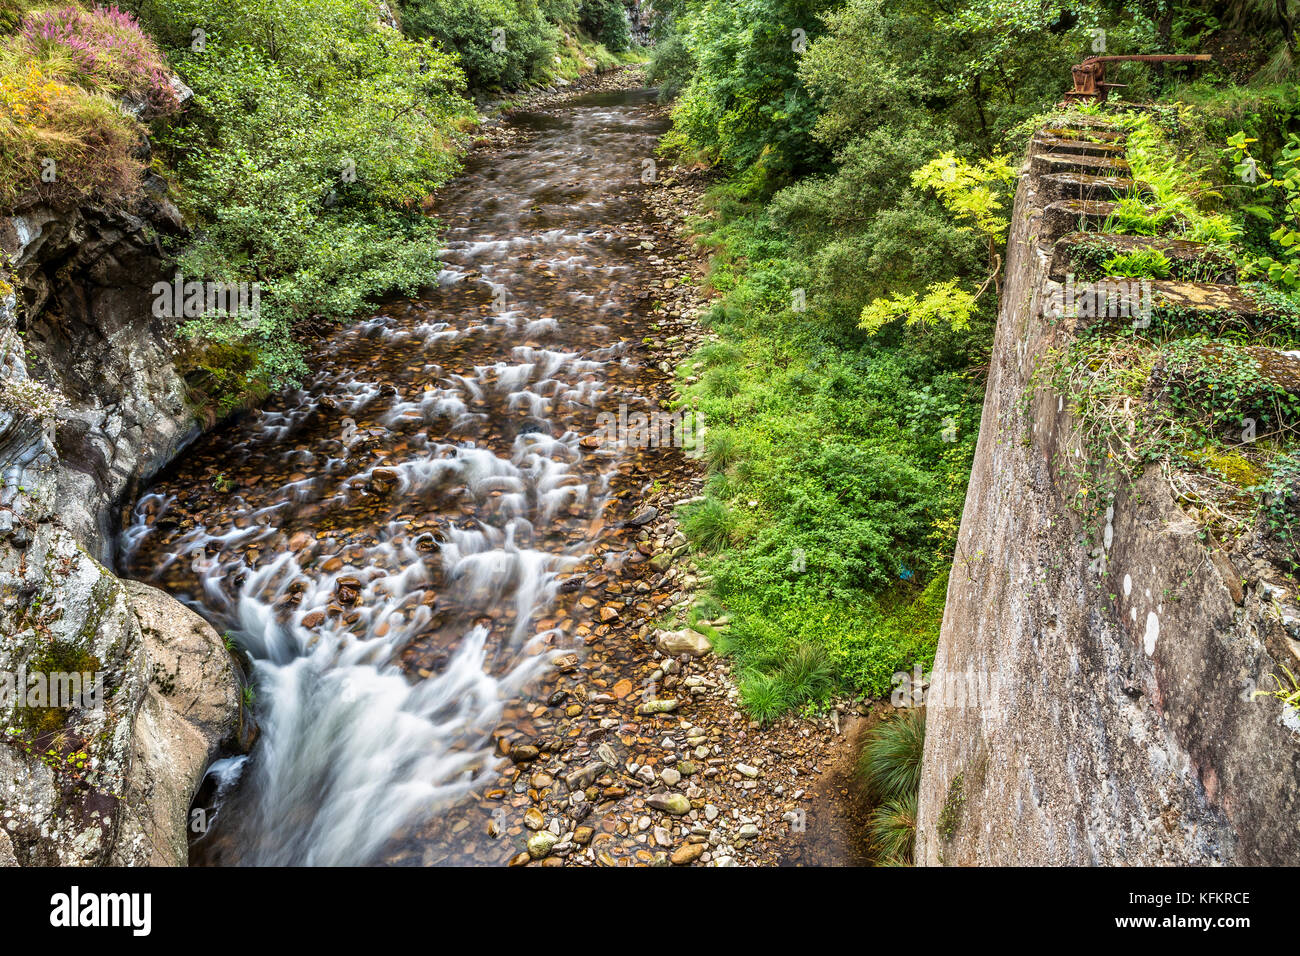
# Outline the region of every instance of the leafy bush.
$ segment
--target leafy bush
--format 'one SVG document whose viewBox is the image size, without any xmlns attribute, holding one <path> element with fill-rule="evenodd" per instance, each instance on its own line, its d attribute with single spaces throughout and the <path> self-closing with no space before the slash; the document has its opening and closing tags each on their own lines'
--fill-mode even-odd
<svg viewBox="0 0 1300 956">
<path fill-rule="evenodd" d="M 731 168 L 744 168 L 761 159 L 769 175 L 779 178 L 809 168 L 824 157 L 824 149 L 809 135 L 817 117 L 812 98 L 798 77 L 798 63 L 805 44 L 822 31 L 821 15 L 834 5 L 828 0 L 701 0 L 687 5 L 678 23 L 689 58 L 697 66 L 684 87 L 674 111 L 674 131 L 665 141 L 670 148 L 701 149 Z"/>
<path fill-rule="evenodd" d="M 403 28 L 409 36 L 435 40 L 446 52 L 458 54 L 471 90 L 491 90 L 516 88 L 544 79 L 558 50 L 560 32 L 547 18 L 536 0 L 403 0 Z M 565 6 L 551 8 L 561 14 L 573 15 Z"/>
<path fill-rule="evenodd" d="M 463 77 L 451 58 L 427 42 L 410 40 L 376 22 L 369 0 L 258 0 L 235 8 L 217 0 L 173 0 L 150 21 L 195 92 L 185 124 L 168 129 L 159 139 L 183 182 L 185 211 L 201 227 L 178 263 L 188 279 L 262 282 L 263 290 L 258 326 L 250 332 L 213 320 L 191 325 L 185 330 L 203 341 L 253 346 L 261 358 L 258 368 L 245 377 L 274 384 L 296 375 L 301 366 L 291 332 L 296 322 L 317 315 L 337 318 L 355 314 L 376 296 L 394 289 L 412 291 L 435 276 L 437 265 L 436 223 L 419 213 L 419 202 L 458 169 L 458 148 L 473 111 L 461 95 Z M 191 29 L 204 23 L 203 49 L 191 46 Z"/>
<path fill-rule="evenodd" d="M 646 68 L 647 81 L 659 88 L 658 99 L 662 102 L 667 102 L 677 97 L 695 67 L 693 57 L 684 37 L 674 31 L 668 36 L 656 42 L 652 50 L 651 59 Z"/>
<path fill-rule="evenodd" d="M 579 22 L 583 29 L 594 39 L 601 43 L 611 52 L 618 53 L 625 51 L 631 46 L 631 36 L 626 11 L 623 0 L 582 0 L 579 10 Z"/>
</svg>

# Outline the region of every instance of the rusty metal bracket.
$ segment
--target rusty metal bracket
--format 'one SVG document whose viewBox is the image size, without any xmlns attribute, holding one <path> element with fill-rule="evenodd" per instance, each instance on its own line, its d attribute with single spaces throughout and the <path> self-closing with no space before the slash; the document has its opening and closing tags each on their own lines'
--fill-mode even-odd
<svg viewBox="0 0 1300 956">
<path fill-rule="evenodd" d="M 1122 55 L 1089 57 L 1079 64 L 1072 66 L 1073 89 L 1065 93 L 1065 103 L 1084 101 L 1104 103 L 1111 89 L 1122 88 L 1124 84 L 1110 83 L 1105 80 L 1107 62 L 1177 63 L 1208 62 L 1213 59 L 1209 54 L 1186 55 Z"/>
</svg>

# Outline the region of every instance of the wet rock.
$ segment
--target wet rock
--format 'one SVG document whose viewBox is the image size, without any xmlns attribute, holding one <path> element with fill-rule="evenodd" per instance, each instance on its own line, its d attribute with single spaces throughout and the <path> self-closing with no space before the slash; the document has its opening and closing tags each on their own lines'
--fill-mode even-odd
<svg viewBox="0 0 1300 956">
<path fill-rule="evenodd" d="M 597 761 L 567 774 L 564 779 L 569 791 L 583 790 L 591 785 L 606 767 L 603 762 Z"/>
<path fill-rule="evenodd" d="M 689 812 L 691 808 L 690 800 L 684 795 L 679 793 L 659 793 L 650 795 L 646 801 L 648 805 L 657 810 L 674 815 L 683 815 Z"/>
<path fill-rule="evenodd" d="M 679 701 L 675 699 L 655 699 L 642 704 L 637 707 L 637 713 L 644 715 L 652 715 L 672 712 L 677 710 L 679 706 Z"/>
<path fill-rule="evenodd" d="M 539 860 L 548 856 L 559 841 L 558 836 L 547 830 L 539 830 L 531 835 L 527 841 L 528 855 L 535 860 Z"/>
<path fill-rule="evenodd" d="M 658 514 L 658 509 L 653 506 L 647 506 L 640 511 L 624 524 L 629 527 L 640 527 L 654 521 Z"/>
<path fill-rule="evenodd" d="M 510 759 L 517 764 L 534 761 L 540 756 L 540 751 L 536 746 L 530 745 L 518 745 L 512 747 L 509 754 Z"/>
<path fill-rule="evenodd" d="M 687 843 L 677 848 L 671 855 L 671 860 L 674 865 L 687 865 L 699 859 L 706 850 L 706 845 L 702 843 Z"/>
<path fill-rule="evenodd" d="M 674 657 L 684 654 L 697 657 L 709 654 L 712 649 L 707 637 L 691 629 L 684 629 L 676 631 L 656 631 L 654 641 L 656 646 L 662 653 Z"/>
</svg>

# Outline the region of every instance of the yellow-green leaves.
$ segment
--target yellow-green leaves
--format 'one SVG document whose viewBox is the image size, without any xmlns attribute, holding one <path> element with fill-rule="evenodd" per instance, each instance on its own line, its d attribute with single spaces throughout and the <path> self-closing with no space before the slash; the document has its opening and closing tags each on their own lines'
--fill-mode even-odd
<svg viewBox="0 0 1300 956">
<path fill-rule="evenodd" d="M 873 334 L 885 325 L 898 319 L 905 319 L 907 326 L 929 326 L 944 322 L 957 331 L 968 328 L 977 297 L 959 287 L 958 280 L 932 284 L 919 300 L 915 294 L 895 294 L 889 298 L 878 298 L 863 308 L 859 325 Z"/>
<path fill-rule="evenodd" d="M 973 227 L 988 235 L 1000 236 L 1007 228 L 1007 220 L 998 215 L 1003 207 L 1000 196 L 1015 174 L 1007 157 L 998 154 L 977 163 L 969 163 L 948 150 L 912 173 L 911 180 L 914 186 L 932 189 L 955 218 L 967 228 Z"/>
<path fill-rule="evenodd" d="M 912 293 L 896 293 L 887 298 L 878 298 L 863 308 L 859 325 L 873 334 L 892 321 L 904 318 L 907 325 L 925 327 L 943 323 L 955 330 L 968 329 L 978 298 L 995 278 L 1002 262 L 996 251 L 1009 222 L 1000 215 L 1007 184 L 1014 180 L 1015 173 L 1007 157 L 997 154 L 975 163 L 956 157 L 952 151 L 946 151 L 911 173 L 912 185 L 932 190 L 964 231 L 977 230 L 988 242 L 990 274 L 978 291 L 972 293 L 961 288 L 957 279 L 931 284 L 921 298 Z"/>
</svg>

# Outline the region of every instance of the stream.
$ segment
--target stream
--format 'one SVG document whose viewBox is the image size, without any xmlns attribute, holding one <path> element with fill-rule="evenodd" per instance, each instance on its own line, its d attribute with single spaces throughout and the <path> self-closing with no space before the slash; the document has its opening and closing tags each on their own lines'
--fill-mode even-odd
<svg viewBox="0 0 1300 956">
<path fill-rule="evenodd" d="M 665 124 L 649 90 L 582 94 L 545 113 L 518 113 L 508 121 L 526 135 L 497 152 L 470 154 L 464 174 L 438 194 L 436 214 L 445 226 L 444 267 L 434 288 L 340 328 L 309 357 L 310 379 L 194 443 L 136 502 L 123 538 L 119 564 L 128 575 L 164 587 L 234 639 L 251 657 L 259 738 L 250 755 L 221 760 L 210 772 L 216 810 L 191 852 L 198 864 L 347 865 L 390 861 L 432 819 L 496 777 L 493 734 L 508 707 L 560 656 L 577 648 L 600 608 L 581 603 L 562 586 L 578 569 L 615 571 L 636 550 L 618 541 L 638 490 L 633 459 L 648 452 L 593 440 L 605 415 L 650 407 L 646 299 L 633 294 L 644 249 L 641 175 Z"/>
</svg>

